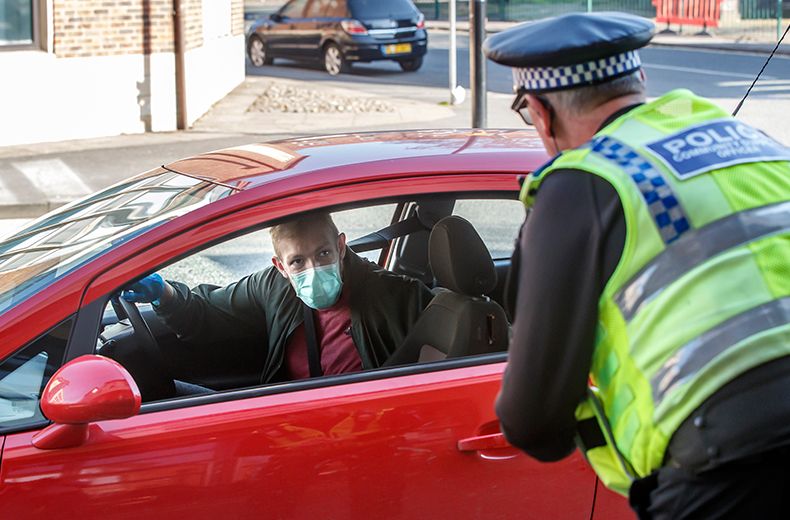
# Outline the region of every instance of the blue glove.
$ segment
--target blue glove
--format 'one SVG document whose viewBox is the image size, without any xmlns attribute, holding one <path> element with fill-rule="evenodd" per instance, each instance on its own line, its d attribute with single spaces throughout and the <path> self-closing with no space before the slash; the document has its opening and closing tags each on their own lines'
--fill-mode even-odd
<svg viewBox="0 0 790 520">
<path fill-rule="evenodd" d="M 121 297 L 130 302 L 139 303 L 152 303 L 159 306 L 159 300 L 165 289 L 165 282 L 159 274 L 154 273 L 137 281 L 122 291 Z"/>
</svg>

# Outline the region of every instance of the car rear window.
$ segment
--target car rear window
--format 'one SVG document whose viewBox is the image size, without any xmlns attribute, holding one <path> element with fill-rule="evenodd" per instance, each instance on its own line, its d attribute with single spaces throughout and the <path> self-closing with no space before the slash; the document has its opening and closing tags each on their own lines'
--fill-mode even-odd
<svg viewBox="0 0 790 520">
<path fill-rule="evenodd" d="M 349 0 L 349 6 L 351 13 L 354 18 L 370 19 L 390 19 L 411 18 L 419 14 L 413 3 L 409 0 Z"/>
</svg>

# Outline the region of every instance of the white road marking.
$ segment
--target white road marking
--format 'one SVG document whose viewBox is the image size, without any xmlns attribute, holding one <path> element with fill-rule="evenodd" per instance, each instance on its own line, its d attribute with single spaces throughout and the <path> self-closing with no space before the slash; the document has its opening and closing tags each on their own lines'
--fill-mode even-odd
<svg viewBox="0 0 790 520">
<path fill-rule="evenodd" d="M 61 159 L 46 159 L 42 160 L 36 160 L 13 162 L 12 166 L 24 174 L 36 188 L 46 195 L 51 202 L 67 202 L 91 193 L 93 190 L 87 186 L 79 175 L 71 169 Z"/>
<path fill-rule="evenodd" d="M 709 75 L 720 76 L 730 78 L 745 78 L 753 80 L 756 74 L 746 74 L 723 71 L 717 71 L 697 68 L 666 65 L 661 65 L 642 62 L 643 67 L 663 70 L 667 70 L 692 73 L 704 75 Z M 760 77 L 762 82 L 763 79 L 770 80 L 774 80 L 777 78 L 770 76 L 764 75 Z"/>
<path fill-rule="evenodd" d="M 17 199 L 11 191 L 3 182 L 0 177 L 0 204 L 12 204 L 17 202 Z"/>
</svg>

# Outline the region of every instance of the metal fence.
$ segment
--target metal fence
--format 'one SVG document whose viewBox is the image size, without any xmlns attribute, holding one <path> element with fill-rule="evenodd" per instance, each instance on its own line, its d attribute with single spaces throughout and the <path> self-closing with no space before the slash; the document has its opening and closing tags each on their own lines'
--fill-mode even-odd
<svg viewBox="0 0 790 520">
<path fill-rule="evenodd" d="M 719 3 L 716 10 L 718 17 L 712 24 L 702 22 L 681 24 L 673 22 L 659 24 L 661 30 L 669 30 L 677 33 L 690 35 L 703 33 L 745 41 L 777 41 L 790 21 L 790 0 L 702 0 Z M 487 0 L 486 5 L 488 21 L 525 21 L 572 12 L 616 11 L 631 13 L 649 18 L 656 18 L 657 12 L 656 4 L 667 3 L 671 0 L 577 0 L 573 1 L 537 0 Z M 429 20 L 448 20 L 448 0 L 415 0 L 414 2 Z M 456 0 L 457 17 L 460 21 L 468 19 L 469 0 Z M 701 0 L 672 0 L 673 6 L 682 8 L 684 3 L 697 2 Z"/>
</svg>

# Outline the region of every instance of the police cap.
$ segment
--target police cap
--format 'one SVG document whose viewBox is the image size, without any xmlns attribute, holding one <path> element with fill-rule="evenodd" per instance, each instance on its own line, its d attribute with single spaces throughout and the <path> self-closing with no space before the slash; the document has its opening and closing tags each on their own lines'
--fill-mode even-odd
<svg viewBox="0 0 790 520">
<path fill-rule="evenodd" d="M 513 67 L 514 91 L 541 93 L 603 83 L 628 74 L 640 68 L 641 62 L 636 50 L 646 45 L 653 38 L 655 27 L 651 21 L 638 16 L 616 12 L 600 12 L 596 13 L 574 13 L 521 24 L 489 37 L 484 43 L 483 50 L 487 57 L 496 63 Z"/>
</svg>

